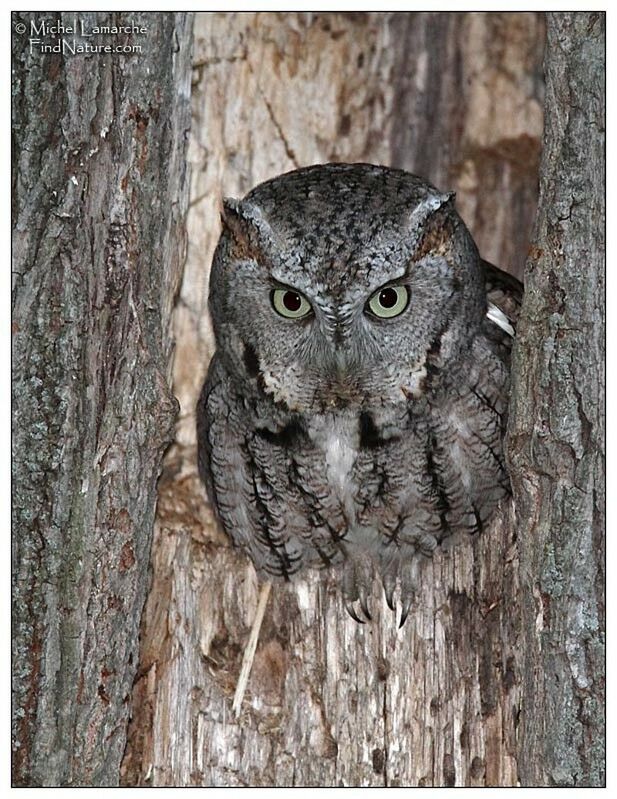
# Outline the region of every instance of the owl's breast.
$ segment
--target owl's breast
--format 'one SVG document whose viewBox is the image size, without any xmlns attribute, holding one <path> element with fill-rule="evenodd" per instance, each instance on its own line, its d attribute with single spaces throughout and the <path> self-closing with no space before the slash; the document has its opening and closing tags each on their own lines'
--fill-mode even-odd
<svg viewBox="0 0 617 799">
<path fill-rule="evenodd" d="M 322 414 L 314 416 L 309 423 L 307 431 L 309 438 L 323 461 L 326 482 L 330 490 L 342 505 L 350 522 L 354 519 L 354 499 L 358 490 L 357 481 L 354 475 L 356 462 L 358 458 L 360 443 L 360 429 L 358 415 L 353 413 L 338 412 L 329 414 Z"/>
</svg>

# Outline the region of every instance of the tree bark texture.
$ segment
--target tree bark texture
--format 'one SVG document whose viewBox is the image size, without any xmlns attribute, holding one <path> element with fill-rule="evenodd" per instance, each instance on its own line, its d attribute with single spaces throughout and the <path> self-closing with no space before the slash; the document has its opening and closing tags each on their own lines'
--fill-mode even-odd
<svg viewBox="0 0 617 799">
<path fill-rule="evenodd" d="M 213 348 L 207 313 L 208 268 L 219 232 L 220 197 L 242 195 L 256 183 L 301 165 L 334 160 L 385 163 L 419 172 L 443 189 L 456 189 L 458 205 L 486 257 L 516 273 L 524 261 L 535 206 L 542 123 L 544 17 L 538 14 L 222 13 L 197 15 L 196 24 L 188 259 L 174 322 L 177 343 L 173 386 L 182 408 L 176 436 L 161 482 L 152 559 L 153 581 L 142 619 L 140 665 L 132 700 L 132 718 L 121 778 L 124 785 L 312 786 L 517 785 L 517 730 L 522 682 L 519 586 L 515 527 L 509 506 L 483 536 L 438 553 L 422 574 L 420 600 L 401 631 L 377 590 L 373 598 L 374 622 L 361 627 L 346 616 L 341 603 L 337 574 L 311 573 L 300 581 L 273 587 L 240 719 L 232 717 L 231 703 L 259 592 L 253 568 L 214 526 L 196 471 L 194 408 Z"/>
<path fill-rule="evenodd" d="M 547 103 L 538 213 L 526 274 L 526 296 L 516 344 L 509 449 L 516 505 L 522 593 L 521 620 L 522 713 L 519 770 L 521 783 L 560 786 L 601 786 L 604 781 L 604 626 L 605 546 L 604 396 L 605 286 L 604 263 L 605 227 L 605 97 L 604 93 L 605 17 L 600 13 L 549 14 L 546 66 Z"/>
<path fill-rule="evenodd" d="M 103 44 L 141 44 L 142 53 L 78 55 L 31 52 L 28 43 L 31 20 L 94 26 L 127 24 L 121 14 L 86 13 L 40 14 L 14 14 L 13 63 L 13 222 L 14 289 L 13 296 L 13 487 L 14 785 L 116 785 L 125 744 L 131 687 L 137 667 L 139 622 L 146 593 L 158 477 L 164 452 L 172 438 L 177 406 L 171 391 L 171 316 L 182 268 L 188 188 L 185 152 L 190 119 L 191 17 L 185 14 L 132 14 L 130 19 L 148 32 L 97 41 Z M 41 37 L 53 46 L 56 37 Z"/>
</svg>

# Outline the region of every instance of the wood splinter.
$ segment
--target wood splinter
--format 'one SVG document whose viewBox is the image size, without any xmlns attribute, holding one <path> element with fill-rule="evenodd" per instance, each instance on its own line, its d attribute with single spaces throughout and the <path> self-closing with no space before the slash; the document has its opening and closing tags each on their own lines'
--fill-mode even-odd
<svg viewBox="0 0 617 799">
<path fill-rule="evenodd" d="M 259 634 L 263 619 L 271 588 L 271 583 L 266 581 L 261 588 L 257 607 L 250 634 L 244 653 L 242 664 L 233 702 L 232 709 L 236 718 L 239 718 L 242 703 L 250 674 L 256 650 Z"/>
</svg>

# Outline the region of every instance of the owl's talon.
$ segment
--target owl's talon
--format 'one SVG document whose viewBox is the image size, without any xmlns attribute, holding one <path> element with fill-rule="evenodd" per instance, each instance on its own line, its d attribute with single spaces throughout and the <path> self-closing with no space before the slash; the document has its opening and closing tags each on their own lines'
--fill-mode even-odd
<svg viewBox="0 0 617 799">
<path fill-rule="evenodd" d="M 410 560 L 402 564 L 400 573 L 401 585 L 401 594 L 400 598 L 401 608 L 401 615 L 399 625 L 399 630 L 403 626 L 407 618 L 417 590 L 419 574 L 420 562 L 419 557 L 412 557 Z"/>
<path fill-rule="evenodd" d="M 354 607 L 352 601 L 346 601 L 345 604 L 345 608 L 348 613 L 352 619 L 361 624 L 365 624 L 365 620 L 362 620 L 357 614 Z"/>
<path fill-rule="evenodd" d="M 403 627 L 408 616 L 415 596 L 414 591 L 416 584 L 418 562 L 414 559 L 409 564 L 405 564 L 402 571 L 400 605 L 401 603 L 401 615 L 399 623 L 399 630 Z"/>
<path fill-rule="evenodd" d="M 372 621 L 372 616 L 369 610 L 368 603 L 368 599 L 365 593 L 360 598 L 360 603 L 363 613 L 364 611 L 365 616 L 368 621 Z"/>
<path fill-rule="evenodd" d="M 401 617 L 399 623 L 398 628 L 401 629 L 405 623 L 408 617 L 411 606 L 411 597 L 406 597 L 402 604 L 401 613 Z"/>
<path fill-rule="evenodd" d="M 385 594 L 386 602 L 390 610 L 394 612 L 395 610 L 394 597 L 394 593 L 396 586 L 396 579 L 389 575 L 386 575 L 383 580 L 384 594 Z"/>
</svg>

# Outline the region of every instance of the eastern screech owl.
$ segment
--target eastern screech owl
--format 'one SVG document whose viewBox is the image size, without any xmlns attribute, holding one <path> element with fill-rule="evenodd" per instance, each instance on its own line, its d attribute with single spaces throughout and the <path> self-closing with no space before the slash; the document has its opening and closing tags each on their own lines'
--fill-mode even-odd
<svg viewBox="0 0 617 799">
<path fill-rule="evenodd" d="M 242 200 L 224 201 L 223 231 L 215 253 L 211 275 L 210 306 L 217 346 L 197 408 L 199 468 L 218 518 L 234 543 L 246 551 L 261 575 L 289 578 L 305 567 L 342 563 L 342 587 L 347 610 L 358 622 L 360 607 L 369 619 L 367 600 L 375 573 L 381 578 L 390 608 L 396 584 L 400 587 L 401 625 L 411 605 L 418 561 L 454 533 L 478 533 L 509 488 L 502 449 L 508 403 L 510 338 L 521 289 L 519 282 L 480 259 L 475 244 L 453 206 L 453 194 L 443 194 L 419 177 L 398 170 L 362 164 L 329 164 L 300 169 L 261 184 Z"/>
</svg>

